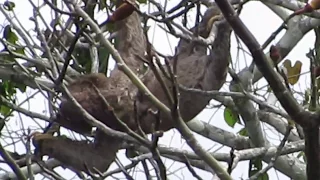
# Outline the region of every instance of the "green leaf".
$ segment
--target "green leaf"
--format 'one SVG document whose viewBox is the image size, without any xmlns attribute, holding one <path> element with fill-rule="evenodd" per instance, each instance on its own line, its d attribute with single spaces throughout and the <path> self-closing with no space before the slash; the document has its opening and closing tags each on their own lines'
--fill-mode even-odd
<svg viewBox="0 0 320 180">
<path fill-rule="evenodd" d="M 13 83 L 10 81 L 5 81 L 4 83 L 4 87 L 7 94 L 7 96 L 12 97 L 16 92 L 16 90 Z"/>
<path fill-rule="evenodd" d="M 4 38 L 9 42 L 13 44 L 17 44 L 16 43 L 18 40 L 18 36 L 13 32 L 11 27 L 9 26 L 11 25 L 7 25 L 4 29 L 3 34 L 3 38 Z"/>
<path fill-rule="evenodd" d="M 141 70 L 141 74 L 145 74 L 149 68 L 149 67 L 145 62 L 142 66 Z"/>
<path fill-rule="evenodd" d="M 15 87 L 19 89 L 21 93 L 22 91 L 22 93 L 26 92 L 26 87 L 28 87 L 24 84 L 20 83 L 15 83 Z"/>
<path fill-rule="evenodd" d="M 115 25 L 113 23 L 109 23 L 105 26 L 107 26 L 107 31 L 110 32 L 114 32 L 115 30 Z"/>
<path fill-rule="evenodd" d="M 272 92 L 272 88 L 268 85 L 267 92 Z"/>
<path fill-rule="evenodd" d="M 145 28 L 143 29 L 145 33 L 149 33 L 147 32 L 149 31 L 151 26 L 145 26 L 147 27 L 143 27 Z"/>
<path fill-rule="evenodd" d="M 99 10 L 103 10 L 106 6 L 106 0 L 100 0 L 98 6 Z"/>
<path fill-rule="evenodd" d="M 147 0 L 136 0 L 141 4 L 146 4 L 147 2 Z"/>
<path fill-rule="evenodd" d="M 302 157 L 305 163 L 306 161 L 306 157 L 304 152 L 302 151 L 298 153 L 297 158 L 301 158 Z"/>
<path fill-rule="evenodd" d="M 251 159 L 249 163 L 249 177 L 253 175 L 258 171 L 261 170 L 262 166 L 262 161 L 258 158 L 254 159 Z"/>
<path fill-rule="evenodd" d="M 224 113 L 224 117 L 225 121 L 230 127 L 234 127 L 234 126 L 239 120 L 239 115 L 233 111 L 229 108 L 225 108 Z"/>
<path fill-rule="evenodd" d="M 99 71 L 101 73 L 102 73 L 106 74 L 108 67 L 110 54 L 109 50 L 102 46 L 103 47 L 99 47 L 98 50 L 99 66 L 100 64 Z"/>
<path fill-rule="evenodd" d="M 9 80 L 5 81 L 2 81 L 0 84 L 0 96 L 1 94 L 4 98 L 13 103 L 15 103 L 15 99 L 14 96 L 16 93 L 16 89 L 18 88 L 22 90 L 23 90 L 23 89 L 22 85 L 18 85 L 18 84 L 11 81 L 7 81 Z"/>
<path fill-rule="evenodd" d="M 14 56 L 10 54 L 1 54 L 0 57 L 0 61 L 3 63 L 12 63 L 10 62 L 14 61 Z M 0 52 L 4 52 L 6 51 L 2 51 Z"/>
<path fill-rule="evenodd" d="M 69 139 L 68 136 L 64 135 L 60 135 L 59 138 L 65 139 Z"/>
<path fill-rule="evenodd" d="M 258 180 L 269 180 L 269 177 L 267 173 L 265 173 L 261 174 L 258 178 Z"/>
<path fill-rule="evenodd" d="M 23 47 L 17 47 L 14 52 L 15 52 L 22 55 L 26 55 L 25 52 L 25 48 Z"/>
<path fill-rule="evenodd" d="M 248 133 L 246 129 L 247 128 L 243 128 L 237 133 L 240 135 L 246 137 L 248 137 Z"/>
<path fill-rule="evenodd" d="M 269 180 L 269 177 L 267 173 L 262 173 L 264 174 L 259 175 L 257 179 L 258 180 Z M 254 170 L 250 172 L 253 174 L 251 175 L 250 176 L 250 177 L 259 172 L 259 170 Z"/>
<path fill-rule="evenodd" d="M 307 88 L 305 91 L 304 96 L 303 105 L 307 105 L 309 103 L 310 99 L 310 93 L 311 95 L 310 90 L 310 88 Z"/>
<path fill-rule="evenodd" d="M 0 113 L 4 116 L 8 116 L 10 113 L 11 112 L 11 108 L 8 107 L 4 105 L 1 105 L 0 108 Z"/>
<path fill-rule="evenodd" d="M 5 1 L 3 5 L 4 9 L 6 9 L 8 11 L 12 11 L 14 8 L 15 7 L 15 3 L 11 1 L 7 1 L 9 0 Z"/>
<path fill-rule="evenodd" d="M 259 170 L 261 170 L 263 166 L 262 164 L 262 160 L 258 158 L 259 159 L 255 159 L 253 162 L 254 166 L 255 167 Z"/>
<path fill-rule="evenodd" d="M 254 159 L 250 160 L 249 165 L 249 177 L 253 176 L 254 175 L 260 171 L 263 167 L 262 164 L 262 160 L 259 158 Z M 269 177 L 267 173 L 262 173 L 264 174 L 259 175 L 258 180 L 269 180 Z"/>
<path fill-rule="evenodd" d="M 0 137 L 2 135 L 1 132 L 4 126 L 5 126 L 5 122 L 4 117 L 3 119 L 0 115 Z"/>
<path fill-rule="evenodd" d="M 88 49 L 86 48 L 75 48 L 74 52 L 73 53 L 73 54 L 76 58 L 77 62 L 84 68 L 86 69 L 86 72 L 90 72 L 91 66 L 90 53 Z"/>
</svg>

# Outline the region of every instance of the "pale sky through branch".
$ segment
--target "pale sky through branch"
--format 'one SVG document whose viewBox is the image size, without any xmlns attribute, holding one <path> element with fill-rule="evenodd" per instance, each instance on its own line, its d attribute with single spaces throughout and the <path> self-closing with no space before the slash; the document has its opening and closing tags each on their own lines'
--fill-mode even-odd
<svg viewBox="0 0 320 180">
<path fill-rule="evenodd" d="M 258 2 L 250 2 L 244 6 L 244 9 L 241 14 L 241 18 L 260 43 L 261 44 L 279 27 L 282 22 L 276 15 L 265 6 Z M 166 35 L 164 31 L 153 24 L 150 23 L 152 26 L 149 32 L 149 37 L 156 49 L 163 53 L 172 55 L 178 40 L 170 35 Z M 297 60 L 303 61 L 302 72 L 306 72 L 309 71 L 309 60 L 305 55 L 314 45 L 315 36 L 313 32 L 309 32 L 297 45 L 286 58 L 292 60 L 292 65 Z M 240 125 L 236 125 L 234 129 L 229 127 L 224 121 L 223 116 L 223 108 L 219 109 L 205 109 L 198 117 L 204 121 L 209 121 L 210 117 L 214 117 L 210 121 L 211 124 L 231 132 L 236 133 L 242 128 Z M 34 25 L 29 19 L 32 15 L 32 8 L 28 1 L 14 0 L 13 1 L 16 5 L 15 11 L 20 21 L 24 24 L 26 29 L 33 29 Z M 168 145 L 179 148 L 190 149 L 181 139 L 181 137 L 178 132 L 174 131 L 166 132 L 164 137 L 160 141 L 161 144 Z M 240 51 L 239 57 L 237 57 L 237 44 L 233 35 L 232 40 L 232 57 L 236 69 L 241 69 L 250 64 L 251 60 L 250 56 L 246 55 Z M 30 103 L 26 103 L 21 107 L 40 113 L 47 113 L 47 109 L 46 100 L 41 96 L 37 96 L 31 99 Z M 187 179 L 191 179 L 191 175 L 184 164 L 174 163 L 170 160 L 166 160 L 165 162 L 168 169 L 169 169 L 168 173 L 177 173 L 177 176 Z M 10 122 L 10 126 L 14 129 L 22 129 L 21 117 L 25 126 L 35 127 L 35 124 L 23 115 L 19 116 L 17 114 Z M 241 162 L 233 172 L 232 177 L 236 179 L 240 179 L 240 177 L 246 178 L 248 173 L 248 162 Z M 302 91 L 309 87 L 309 73 L 301 76 L 298 84 L 293 87 L 297 90 Z M 201 137 L 197 136 L 201 144 L 207 149 L 211 148 L 214 150 L 221 146 L 205 139 Z M 269 179 L 288 179 L 280 173 L 278 173 L 278 178 L 274 171 L 275 170 L 269 170 Z M 64 171 L 64 178 L 68 179 L 74 176 L 70 171 Z M 119 153 L 118 157 L 125 164 L 129 162 L 124 155 Z M 268 134 L 268 139 L 272 138 L 279 140 L 278 134 Z M 205 177 L 211 177 L 211 175 L 203 171 L 199 171 L 199 175 Z M 20 94 L 19 97 L 19 102 L 21 102 L 28 96 Z M 17 151 L 22 153 L 25 152 L 24 146 L 22 144 Z M 275 44 L 281 37 L 283 33 L 280 33 L 272 43 Z M 169 1 L 168 7 L 175 5 L 177 1 Z M 46 12 L 42 11 L 47 18 L 50 19 L 49 11 Z M 0 15 L 0 23 L 8 22 Z M 228 152 L 228 148 L 221 148 L 219 152 Z M 142 173 L 141 173 L 134 178 L 141 179 L 137 177 L 145 178 Z M 224 91 L 228 91 L 228 86 L 225 86 L 220 90 Z M 33 91 L 29 89 L 27 95 L 31 95 Z M 170 179 L 179 179 L 174 176 L 170 176 Z M 101 17 L 103 21 L 106 17 L 100 14 Z M 176 172 L 174 172 L 182 167 L 184 169 Z M 265 82 L 259 82 L 259 84 L 265 84 Z M 190 18 L 194 21 L 194 16 Z M 8 166 L 4 168 L 9 170 Z M 38 1 L 33 1 L 37 4 Z"/>
</svg>

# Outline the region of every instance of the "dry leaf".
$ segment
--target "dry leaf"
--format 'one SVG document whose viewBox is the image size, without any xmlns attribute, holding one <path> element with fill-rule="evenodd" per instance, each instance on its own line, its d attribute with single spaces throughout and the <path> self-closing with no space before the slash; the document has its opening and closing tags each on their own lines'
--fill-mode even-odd
<svg viewBox="0 0 320 180">
<path fill-rule="evenodd" d="M 291 61 L 287 59 L 287 60 L 284 61 L 283 65 L 287 70 L 287 74 L 288 82 L 292 85 L 296 84 L 298 81 L 299 80 L 301 71 L 302 63 L 301 61 L 296 61 L 293 67 L 291 64 Z"/>
</svg>

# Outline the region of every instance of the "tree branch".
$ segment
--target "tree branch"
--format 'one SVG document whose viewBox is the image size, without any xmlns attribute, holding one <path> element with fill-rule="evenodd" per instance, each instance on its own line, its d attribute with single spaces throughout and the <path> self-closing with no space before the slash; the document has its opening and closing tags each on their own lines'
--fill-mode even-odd
<svg viewBox="0 0 320 180">
<path fill-rule="evenodd" d="M 221 0 L 217 0 L 218 5 L 228 21 L 233 28 L 235 32 L 242 40 L 246 45 L 250 51 L 253 57 L 254 61 L 272 88 L 275 94 L 279 100 L 281 104 L 291 117 L 292 119 L 303 127 L 307 125 L 312 122 L 307 118 L 302 118 L 311 114 L 302 109 L 292 95 L 281 81 L 269 62 L 268 61 L 265 55 L 260 47 L 260 45 L 251 33 L 243 23 L 238 16 L 234 11 L 232 6 L 230 5 L 228 1 Z"/>
<path fill-rule="evenodd" d="M 304 128 L 314 127 L 318 128 L 318 124 L 316 121 L 316 115 L 306 111 L 300 106 L 290 92 L 286 87 L 281 81 L 272 67 L 269 63 L 261 48 L 259 44 L 254 37 L 240 19 L 234 11 L 232 7 L 228 1 L 222 0 L 217 0 L 216 2 L 225 16 L 227 20 L 233 28 L 235 32 L 242 40 L 246 45 L 250 51 L 253 57 L 255 63 L 268 82 L 279 101 L 284 108 L 288 113 L 293 120 Z M 311 169 L 315 170 L 320 165 L 319 158 L 313 158 L 312 162 L 308 161 L 307 169 Z M 318 171 L 311 173 L 308 170 L 308 179 L 311 179 L 313 177 L 320 177 L 320 171 L 316 170 Z M 312 157 L 319 157 L 319 151 L 315 152 L 315 154 L 306 154 Z M 319 141 L 310 143 L 315 143 L 319 144 Z M 311 176 L 316 174 L 318 176 Z M 308 136 L 306 133 L 306 137 Z M 308 149 L 308 147 L 305 148 Z"/>
<path fill-rule="evenodd" d="M 14 159 L 10 156 L 3 147 L 1 143 L 0 146 L 0 153 L 1 155 L 8 164 L 10 167 L 14 172 L 18 178 L 19 179 L 23 180 L 27 180 L 27 179 L 24 173 L 23 173 L 19 167 L 16 163 Z"/>
</svg>

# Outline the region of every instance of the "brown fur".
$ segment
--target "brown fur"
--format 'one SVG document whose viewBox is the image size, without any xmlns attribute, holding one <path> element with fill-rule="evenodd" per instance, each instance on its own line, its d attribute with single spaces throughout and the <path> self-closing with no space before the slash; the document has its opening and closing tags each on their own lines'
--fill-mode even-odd
<svg viewBox="0 0 320 180">
<path fill-rule="evenodd" d="M 101 74 L 93 74 L 81 76 L 67 87 L 76 100 L 81 104 L 83 108 L 97 119 L 113 129 L 119 130 L 123 130 L 122 126 L 112 116 L 97 93 L 93 89 L 93 84 L 97 87 L 108 102 L 113 107 L 115 114 L 133 130 L 137 130 L 137 125 L 134 112 L 134 100 L 137 100 L 138 114 L 142 129 L 147 133 L 153 132 L 157 121 L 155 115 L 151 112 L 157 109 L 148 99 L 145 95 L 138 91 L 125 74 L 116 67 L 108 78 Z M 222 24 L 218 33 L 217 38 L 209 55 L 207 55 L 207 47 L 181 40 L 178 45 L 178 54 L 173 58 L 177 59 L 177 79 L 180 84 L 190 88 L 199 88 L 205 90 L 219 90 L 225 81 L 227 69 L 229 62 L 229 55 L 230 43 L 229 38 L 231 30 L 227 24 Z M 69 140 L 60 140 L 65 149 L 70 144 L 69 148 L 84 147 L 83 151 L 74 150 L 75 154 L 64 152 L 62 148 L 52 151 L 53 144 L 47 143 L 42 150 L 47 154 L 58 159 L 68 160 L 70 166 L 75 166 L 79 170 L 83 170 L 82 166 L 77 166 L 77 162 L 81 164 L 86 161 L 91 166 L 95 166 L 102 170 L 107 169 L 114 158 L 114 156 L 120 146 L 121 142 L 111 140 L 98 130 L 98 137 L 96 137 L 96 146 L 83 144 Z M 138 14 L 134 12 L 126 19 L 115 24 L 118 30 L 117 49 L 126 63 L 136 74 L 141 75 L 143 63 L 136 56 L 144 57 L 146 48 L 146 44 L 144 35 L 142 31 Z M 60 106 L 60 111 L 57 117 L 57 121 L 63 126 L 72 130 L 82 133 L 90 132 L 92 127 L 88 124 L 84 118 L 76 112 L 70 102 L 63 100 Z M 180 97 L 180 110 L 183 120 L 188 121 L 195 117 L 208 103 L 211 98 L 199 95 L 181 92 Z M 165 95 L 159 83 L 151 71 L 143 77 L 143 81 L 154 95 L 167 105 L 169 104 Z M 219 14 L 218 8 L 211 8 L 206 13 L 202 21 L 199 25 L 199 33 L 205 38 L 209 35 L 207 23 L 212 16 Z M 166 131 L 174 127 L 171 117 L 162 115 L 161 118 L 160 130 Z M 97 156 L 92 158 L 100 158 L 99 154 L 111 158 L 105 161 L 103 166 L 99 161 L 89 160 L 87 157 L 92 155 L 91 152 L 96 152 Z M 117 147 L 109 150 L 99 148 L 104 146 Z M 166 81 L 170 88 L 170 82 L 166 80 Z M 64 156 L 58 154 L 65 153 Z M 195 31 L 194 27 L 191 31 Z M 57 147 L 57 141 L 55 141 Z"/>
</svg>

